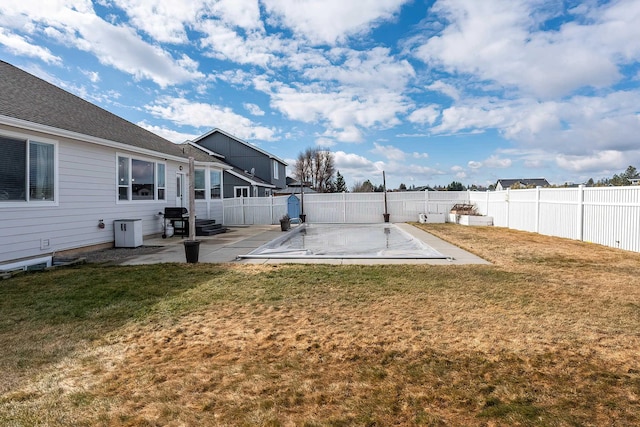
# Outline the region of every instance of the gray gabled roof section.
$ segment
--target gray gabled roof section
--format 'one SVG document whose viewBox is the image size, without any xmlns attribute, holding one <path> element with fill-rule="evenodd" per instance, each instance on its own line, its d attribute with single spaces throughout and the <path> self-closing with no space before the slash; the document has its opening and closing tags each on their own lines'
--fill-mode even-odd
<svg viewBox="0 0 640 427">
<path fill-rule="evenodd" d="M 4 61 L 0 61 L 0 118 L 3 116 L 87 136 L 118 143 L 175 157 L 188 158 L 190 153 L 196 156 L 195 160 L 203 162 L 212 162 L 208 154 L 192 150 L 182 150 L 186 148 L 173 143 L 124 119 L 20 69 Z"/>
<path fill-rule="evenodd" d="M 275 188 L 275 186 L 261 179 L 254 175 L 235 167 L 231 167 L 230 169 L 225 170 L 225 171 L 247 182 L 252 185 L 270 188 Z"/>
<path fill-rule="evenodd" d="M 214 129 L 198 137 L 191 142 L 197 143 L 201 140 L 215 133 L 219 133 L 224 135 L 237 141 L 242 144 L 263 154 L 270 158 L 275 160 L 281 163 L 286 166 L 289 165 L 285 161 L 274 155 L 260 148 L 253 144 L 247 142 L 218 128 L 214 128 Z"/>
</svg>

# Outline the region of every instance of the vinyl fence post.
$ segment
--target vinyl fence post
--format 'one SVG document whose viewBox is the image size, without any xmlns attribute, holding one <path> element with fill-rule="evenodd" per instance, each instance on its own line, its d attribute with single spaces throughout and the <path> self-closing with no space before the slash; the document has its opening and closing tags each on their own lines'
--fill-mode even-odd
<svg viewBox="0 0 640 427">
<path fill-rule="evenodd" d="M 274 203 L 273 194 L 271 194 L 270 197 L 270 222 L 271 224 L 275 224 L 274 217 Z"/>
<path fill-rule="evenodd" d="M 486 210 L 485 215 L 490 216 L 491 216 L 489 210 L 490 212 L 489 205 L 489 200 L 490 196 L 489 194 L 490 190 L 486 190 Z"/>
<path fill-rule="evenodd" d="M 429 193 L 428 189 L 425 189 L 424 191 L 425 195 L 424 200 L 424 209 L 423 213 L 427 214 L 427 216 L 430 211 L 429 210 Z"/>
<path fill-rule="evenodd" d="M 578 186 L 578 203 L 577 222 L 578 240 L 583 242 L 584 234 L 584 185 L 582 184 Z"/>
<path fill-rule="evenodd" d="M 540 186 L 536 186 L 535 201 L 535 222 L 534 229 L 535 233 L 539 233 L 539 229 L 540 207 L 540 202 L 541 188 Z"/>
<path fill-rule="evenodd" d="M 342 193 L 343 197 L 342 196 L 343 201 L 342 205 L 343 209 L 343 223 L 347 223 L 346 214 L 347 210 L 346 207 L 346 199 L 347 197 L 346 192 L 343 191 Z"/>
<path fill-rule="evenodd" d="M 510 196 L 510 188 L 507 188 L 505 196 L 506 214 L 506 228 L 510 228 L 509 225 L 509 216 L 510 206 L 509 202 Z"/>
</svg>

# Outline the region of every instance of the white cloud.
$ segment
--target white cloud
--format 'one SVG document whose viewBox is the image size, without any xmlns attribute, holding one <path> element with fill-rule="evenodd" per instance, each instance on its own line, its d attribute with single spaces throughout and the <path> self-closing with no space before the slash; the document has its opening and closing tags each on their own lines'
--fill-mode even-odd
<svg viewBox="0 0 640 427">
<path fill-rule="evenodd" d="M 262 2 L 276 23 L 291 29 L 297 35 L 317 44 L 333 44 L 344 40 L 351 35 L 367 33 L 379 22 L 392 19 L 394 15 L 407 0 L 361 0 L 357 2 L 338 0 L 306 0 L 293 2 L 288 0 L 263 0 Z"/>
<path fill-rule="evenodd" d="M 4 29 L 0 28 L 0 45 L 4 45 L 6 49 L 16 55 L 22 55 L 37 58 L 47 63 L 56 64 L 61 64 L 62 60 L 61 58 L 53 54 L 46 48 L 33 44 L 28 40 L 26 38 L 16 34 L 13 34 Z"/>
<path fill-rule="evenodd" d="M 204 6 L 203 2 L 198 1 L 180 0 L 165 1 L 161 0 L 112 0 L 114 4 L 126 12 L 132 25 L 148 34 L 159 42 L 179 44 L 186 43 L 188 40 L 185 23 L 194 21 L 198 13 Z"/>
<path fill-rule="evenodd" d="M 482 161 L 469 161 L 467 165 L 470 169 L 477 170 L 484 167 L 487 168 L 493 168 L 502 169 L 510 167 L 512 163 L 511 159 L 501 158 L 495 155 L 493 155 Z"/>
<path fill-rule="evenodd" d="M 321 137 L 315 140 L 316 145 L 319 147 L 324 148 L 328 148 L 332 147 L 336 145 L 336 141 L 333 139 Z"/>
<path fill-rule="evenodd" d="M 180 143 L 184 142 L 188 140 L 192 140 L 199 136 L 199 135 L 188 133 L 184 133 L 180 132 L 160 126 L 152 125 L 145 121 L 137 122 L 137 125 L 149 131 L 166 139 L 175 143 Z"/>
<path fill-rule="evenodd" d="M 382 162 L 375 163 L 363 156 L 352 153 L 347 153 L 343 151 L 334 151 L 334 157 L 336 169 L 343 170 L 352 170 L 365 171 L 371 173 L 377 173 L 382 171 L 377 167 L 382 165 Z"/>
<path fill-rule="evenodd" d="M 262 30 L 258 0 L 173 0 L 169 2 L 164 0 L 114 0 L 115 4 L 129 16 L 131 24 L 145 32 L 159 42 L 181 44 L 189 42 L 187 31 L 188 27 L 202 29 L 199 24 L 210 21 L 219 23 L 224 27 L 232 28 L 236 27 L 245 30 Z"/>
<path fill-rule="evenodd" d="M 366 92 L 348 88 L 338 91 L 327 91 L 323 87 L 316 85 L 294 88 L 282 85 L 271 90 L 271 107 L 279 111 L 291 120 L 297 120 L 307 123 L 323 123 L 327 128 L 326 136 L 334 136 L 344 142 L 362 142 L 361 128 L 386 129 L 401 123 L 397 116 L 405 112 L 409 107 L 406 100 L 402 95 L 387 91 L 383 89 Z"/>
<path fill-rule="evenodd" d="M 503 137 L 522 147 L 543 150 L 552 155 L 580 155 L 591 156 L 593 152 L 601 150 L 627 152 L 637 150 L 637 137 L 640 133 L 640 115 L 636 107 L 640 104 L 640 90 L 617 91 L 600 97 L 575 96 L 561 101 L 534 102 L 530 99 L 506 100 L 466 99 L 443 111 L 441 122 L 430 130 L 435 134 L 452 134 L 472 131 L 498 130 Z"/>
<path fill-rule="evenodd" d="M 125 25 L 113 25 L 96 16 L 91 2 L 78 0 L 60 3 L 50 2 L 24 1 L 10 5 L 0 4 L 0 14 L 4 15 L 3 23 L 13 20 L 24 24 L 25 17 L 31 20 L 27 28 L 34 28 L 34 35 L 38 30 L 50 40 L 77 48 L 95 55 L 102 64 L 108 65 L 132 75 L 139 80 L 148 79 L 163 87 L 183 83 L 204 77 L 197 69 L 198 64 L 185 55 L 177 59 L 173 58 L 168 51 L 164 50 L 158 46 L 147 43 L 140 38 L 134 29 Z M 14 34 L 24 29 L 14 28 Z"/>
<path fill-rule="evenodd" d="M 587 156 L 570 156 L 562 155 L 558 156 L 556 161 L 559 167 L 574 172 L 587 172 L 594 171 L 623 169 L 628 165 L 629 159 L 624 153 L 616 151 L 603 151 Z"/>
<path fill-rule="evenodd" d="M 173 98 L 165 96 L 159 98 L 152 104 L 146 105 L 145 109 L 154 116 L 162 119 L 169 120 L 179 125 L 187 125 L 202 129 L 220 128 L 244 140 L 253 140 L 272 141 L 277 139 L 274 130 L 254 123 L 246 117 L 236 114 L 229 108 L 205 103 L 193 102 L 183 98 Z"/>
<path fill-rule="evenodd" d="M 425 87 L 428 90 L 442 93 L 446 95 L 456 101 L 460 99 L 460 94 L 457 88 L 450 84 L 444 82 L 439 80 Z"/>
<path fill-rule="evenodd" d="M 511 167 L 512 163 L 511 159 L 501 158 L 497 156 L 493 155 L 486 159 L 482 162 L 485 167 L 494 168 L 506 168 Z"/>
<path fill-rule="evenodd" d="M 413 158 L 418 159 L 425 159 L 429 157 L 429 155 L 430 154 L 426 153 L 413 152 L 412 155 Z"/>
<path fill-rule="evenodd" d="M 389 160 L 398 162 L 403 161 L 406 157 L 406 153 L 396 147 L 390 145 L 384 146 L 374 142 L 374 149 L 370 152 L 384 157 Z"/>
<path fill-rule="evenodd" d="M 92 83 L 96 83 L 100 81 L 100 76 L 98 72 L 96 71 L 82 70 L 81 68 L 80 72 L 88 78 Z"/>
<path fill-rule="evenodd" d="M 434 105 L 429 106 L 420 108 L 415 110 L 407 117 L 408 121 L 412 123 L 425 124 L 433 125 L 440 115 L 440 111 L 438 107 Z"/>
<path fill-rule="evenodd" d="M 313 80 L 329 81 L 334 80 L 340 84 L 352 87 L 372 88 L 377 89 L 384 87 L 396 90 L 403 90 L 409 81 L 415 77 L 415 71 L 408 61 L 391 57 L 389 48 L 376 47 L 370 50 L 364 51 L 342 48 L 333 48 L 326 56 L 332 59 L 332 64 L 326 63 L 305 68 L 303 75 L 308 79 Z"/>
<path fill-rule="evenodd" d="M 482 162 L 474 161 L 469 161 L 468 163 L 468 167 L 472 169 L 478 169 L 482 167 Z"/>
<path fill-rule="evenodd" d="M 278 52 L 277 48 L 281 43 L 277 37 L 273 36 L 265 36 L 261 33 L 257 32 L 252 32 L 247 36 L 241 35 L 234 29 L 229 27 L 222 22 L 211 20 L 200 22 L 198 27 L 205 35 L 200 41 L 204 55 L 223 60 L 228 60 L 240 64 L 252 64 L 265 67 L 278 58 L 274 54 Z"/>
<path fill-rule="evenodd" d="M 249 113 L 255 116 L 264 116 L 265 112 L 258 105 L 251 103 L 244 103 L 243 106 Z"/>
<path fill-rule="evenodd" d="M 428 64 L 456 74 L 473 76 L 477 82 L 487 81 L 495 82 L 504 87 L 512 87 L 541 98 L 547 98 L 566 95 L 582 87 L 603 88 L 615 82 L 621 77 L 618 67 L 620 61 L 637 60 L 640 55 L 640 44 L 635 41 L 640 39 L 640 8 L 637 1 L 629 0 L 604 4 L 589 11 L 589 18 L 565 24 L 556 31 L 538 30 L 546 19 L 555 17 L 555 13 L 546 3 L 521 0 L 478 1 L 474 0 L 442 0 L 435 3 L 431 10 L 432 14 L 437 16 L 447 24 L 438 35 L 427 40 L 415 50 L 416 56 Z"/>
</svg>

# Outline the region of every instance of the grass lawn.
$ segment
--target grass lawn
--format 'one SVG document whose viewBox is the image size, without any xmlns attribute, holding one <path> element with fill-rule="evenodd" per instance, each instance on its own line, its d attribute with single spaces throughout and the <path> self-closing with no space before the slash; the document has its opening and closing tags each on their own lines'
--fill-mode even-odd
<svg viewBox="0 0 640 427">
<path fill-rule="evenodd" d="M 0 425 L 85 425 L 124 426 L 186 425 L 343 426 L 349 425 L 623 426 L 640 424 L 640 255 L 589 244 L 498 228 L 427 224 L 418 226 L 494 263 L 489 266 L 425 266 L 243 265 L 173 264 L 127 267 L 82 266 L 19 276 L 0 282 Z"/>
</svg>

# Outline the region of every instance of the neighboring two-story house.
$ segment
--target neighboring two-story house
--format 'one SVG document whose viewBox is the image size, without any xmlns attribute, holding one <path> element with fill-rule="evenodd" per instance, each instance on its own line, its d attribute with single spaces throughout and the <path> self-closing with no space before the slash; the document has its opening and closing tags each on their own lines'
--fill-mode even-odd
<svg viewBox="0 0 640 427">
<path fill-rule="evenodd" d="M 287 163 L 281 159 L 255 146 L 219 129 L 213 130 L 197 138 L 189 143 L 201 148 L 211 156 L 233 167 L 224 171 L 223 188 L 222 192 L 224 198 L 243 197 L 260 197 L 269 196 L 278 190 L 286 187 L 286 169 Z"/>
</svg>

